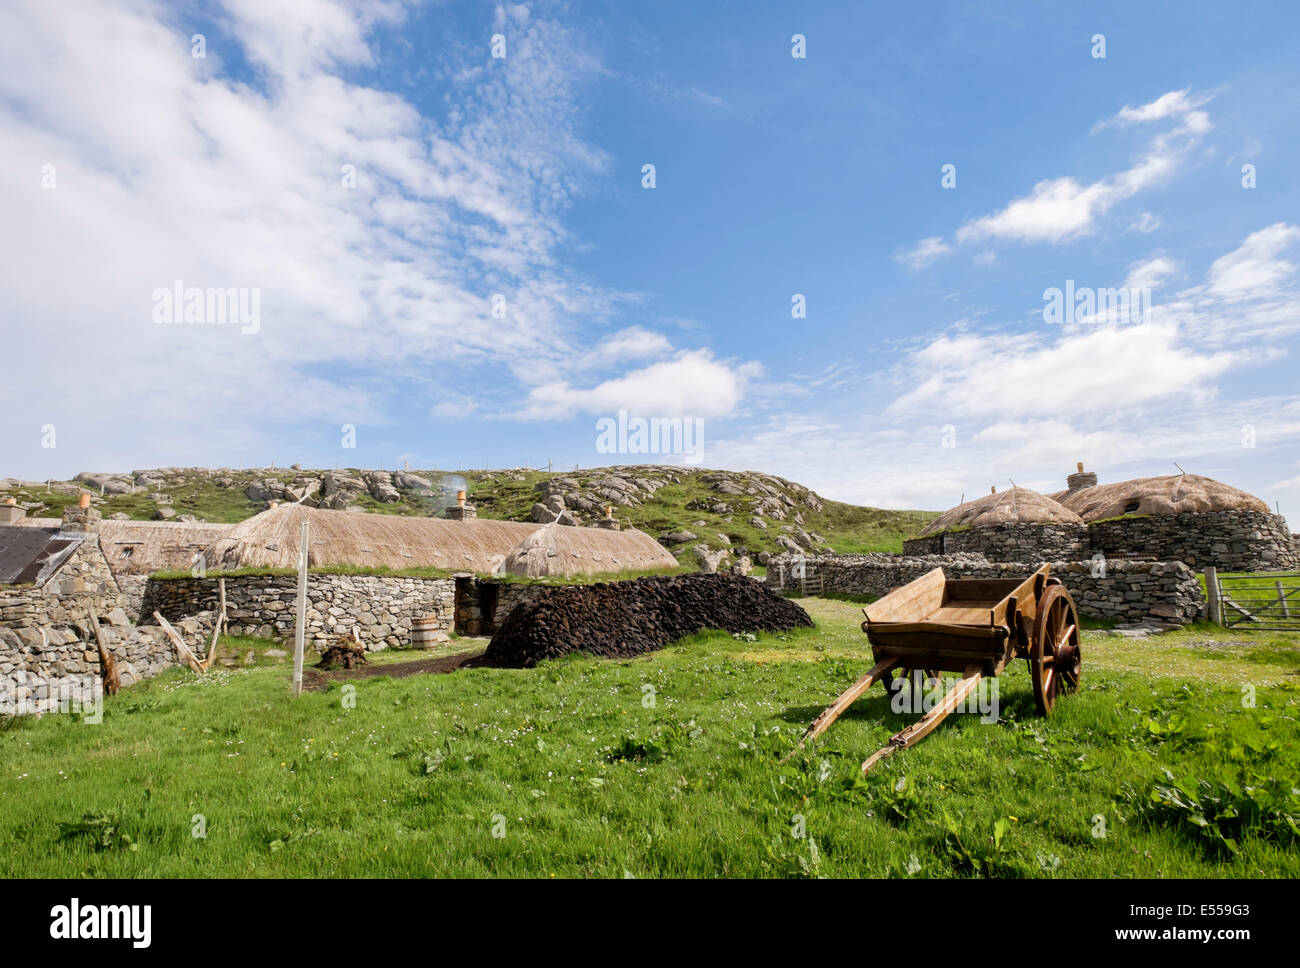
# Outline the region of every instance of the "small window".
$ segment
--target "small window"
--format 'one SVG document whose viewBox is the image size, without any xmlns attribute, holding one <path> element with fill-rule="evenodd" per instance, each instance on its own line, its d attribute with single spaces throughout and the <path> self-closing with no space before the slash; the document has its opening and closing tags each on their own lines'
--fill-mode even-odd
<svg viewBox="0 0 1300 968">
<path fill-rule="evenodd" d="M 1132 500 L 1124 507 L 1124 513 L 1134 513 L 1140 508 L 1140 500 Z"/>
<path fill-rule="evenodd" d="M 133 547 L 126 547 L 121 549 L 119 557 L 122 559 L 131 559 L 134 549 Z"/>
</svg>

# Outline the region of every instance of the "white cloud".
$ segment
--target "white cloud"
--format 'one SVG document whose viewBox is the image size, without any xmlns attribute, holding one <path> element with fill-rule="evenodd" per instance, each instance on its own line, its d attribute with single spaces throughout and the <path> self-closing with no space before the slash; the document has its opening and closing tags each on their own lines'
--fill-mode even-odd
<svg viewBox="0 0 1300 968">
<path fill-rule="evenodd" d="M 459 394 L 449 394 L 430 407 L 430 416 L 437 420 L 458 419 L 463 419 L 474 413 L 478 408 L 476 402 L 467 395 Z"/>
<path fill-rule="evenodd" d="M 1025 197 L 1016 198 L 998 211 L 967 221 L 957 229 L 954 237 L 957 244 L 989 240 L 1058 244 L 1095 232 L 1099 220 L 1119 203 L 1144 191 L 1168 183 L 1211 126 L 1207 113 L 1193 109 L 1209 100 L 1205 96 L 1191 96 L 1187 91 L 1174 91 L 1138 108 L 1126 107 L 1106 123 L 1130 123 L 1177 119 L 1177 126 L 1152 138 L 1141 158 L 1130 167 L 1110 176 L 1086 183 L 1070 176 L 1040 180 Z M 914 268 L 922 268 L 953 249 L 942 237 L 929 237 L 896 258 Z"/>
<path fill-rule="evenodd" d="M 525 419 L 561 419 L 580 413 L 610 415 L 621 409 L 644 416 L 707 418 L 730 415 L 741 402 L 748 382 L 761 374 L 761 367 L 755 363 L 733 364 L 716 360 L 707 350 L 681 352 L 672 360 L 662 361 L 586 388 L 576 387 L 564 380 L 533 388 L 521 417 Z"/>
<path fill-rule="evenodd" d="M 1166 279 L 1178 272 L 1179 267 L 1177 261 L 1167 257 L 1159 256 L 1133 264 L 1123 284 L 1123 288 L 1132 289 L 1141 289 L 1148 288 L 1154 290 L 1161 287 Z"/>
<path fill-rule="evenodd" d="M 940 237 L 929 237 L 921 240 L 910 249 L 896 253 L 894 259 L 914 270 L 923 268 L 951 251 L 951 246 Z"/>
<path fill-rule="evenodd" d="M 1269 491 L 1295 492 L 1300 493 L 1300 475 L 1291 478 L 1275 482 L 1268 487 Z M 1295 466 L 1300 467 L 1300 461 L 1298 461 Z"/>
<path fill-rule="evenodd" d="M 1120 197 L 1115 187 L 1105 182 L 1083 185 L 1070 176 L 1038 182 L 1028 196 L 1013 201 L 999 212 L 976 219 L 961 226 L 955 235 L 959 243 L 984 239 L 994 239 L 1058 243 L 1085 233 L 1090 230 L 1096 217 L 1104 212 Z"/>
<path fill-rule="evenodd" d="M 1208 95 L 1191 95 L 1190 88 L 1166 93 L 1153 101 L 1135 108 L 1127 105 L 1118 112 L 1114 120 L 1120 123 L 1147 123 L 1173 117 L 1183 116 L 1206 103 L 1212 98 Z"/>
<path fill-rule="evenodd" d="M 623 329 L 613 334 L 583 358 L 582 368 L 595 368 L 613 365 L 629 361 L 664 356 L 672 351 L 672 346 L 668 339 L 661 334 L 636 326 Z"/>
<path fill-rule="evenodd" d="M 1176 327 L 1146 323 L 1127 327 L 1108 326 L 1068 336 L 1044 346 L 1041 334 L 1010 337 L 1003 335 L 943 335 L 911 356 L 901 368 L 916 384 L 893 403 L 886 413 L 900 415 L 919 410 L 944 412 L 961 419 L 990 414 L 1013 416 L 1101 412 L 1204 388 L 1209 380 L 1240 360 L 1228 352 L 1200 354 L 1181 343 Z"/>
<path fill-rule="evenodd" d="M 443 119 L 426 117 L 402 96 L 352 80 L 353 68 L 375 64 L 372 34 L 401 20 L 404 4 L 303 0 L 291 9 L 258 0 L 226 0 L 218 17 L 229 34 L 208 37 L 208 60 L 190 57 L 190 32 L 154 3 L 19 0 L 0 6 L 0 138 L 13 179 L 0 196 L 0 220 L 13 240 L 0 290 L 8 314 L 25 324 L 6 331 L 8 353 L 44 364 L 15 369 L 0 386 L 0 403 L 59 426 L 61 441 L 78 441 L 78 464 L 198 463 L 224 450 L 266 452 L 290 423 L 383 422 L 399 382 L 456 363 L 490 364 L 528 385 L 556 378 L 584 354 L 582 328 L 607 322 L 625 297 L 572 276 L 558 259 L 569 202 L 609 168 L 610 159 L 578 135 L 584 88 L 600 72 L 581 37 L 518 6 L 497 11 L 512 36 L 509 58 L 491 61 L 485 44 L 462 55 L 443 51 L 446 77 L 464 76 Z M 257 336 L 241 336 L 235 327 L 160 327 L 150 322 L 151 293 L 178 279 L 191 286 L 260 288 L 262 320 Z M 58 461 L 65 451 L 39 451 L 34 431 L 10 424 L 0 431 L 0 447 L 18 460 Z M 242 55 L 257 73 L 255 84 L 232 80 L 221 67 Z M 507 298 L 507 318 L 491 319 L 489 297 L 498 291 Z M 40 187 L 45 164 L 55 166 L 56 188 Z M 355 166 L 357 188 L 342 185 L 344 165 Z"/>
<path fill-rule="evenodd" d="M 1147 211 L 1141 212 L 1130 226 L 1130 230 L 1139 232 L 1144 234 L 1148 234 L 1158 229 L 1161 223 L 1160 218 Z"/>
<path fill-rule="evenodd" d="M 1274 295 L 1282 284 L 1295 273 L 1295 265 L 1277 257 L 1300 237 L 1300 228 L 1280 222 L 1251 234 L 1239 248 L 1217 259 L 1212 265 L 1209 276 L 1209 291 L 1212 296 L 1231 302 Z"/>
</svg>

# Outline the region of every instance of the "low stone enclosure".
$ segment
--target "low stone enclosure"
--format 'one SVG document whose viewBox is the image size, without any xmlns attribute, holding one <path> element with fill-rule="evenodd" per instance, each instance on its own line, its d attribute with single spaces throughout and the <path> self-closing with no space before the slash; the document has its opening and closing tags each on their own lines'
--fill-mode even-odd
<svg viewBox="0 0 1300 968">
<path fill-rule="evenodd" d="M 101 708 L 103 671 L 93 629 L 88 618 L 71 618 L 60 624 L 0 626 L 0 715 L 57 712 L 73 712 L 92 717 Z M 119 607 L 100 617 L 100 629 L 107 651 L 113 656 L 121 686 L 126 686 L 182 663 L 176 649 L 160 625 L 132 625 Z M 175 624 L 175 631 L 192 647 L 210 639 L 216 618 L 212 612 L 185 617 Z"/>
<path fill-rule="evenodd" d="M 0 715 L 93 707 L 101 685 L 102 670 L 91 615 L 98 619 L 108 652 L 113 655 L 121 684 L 125 686 L 182 663 L 174 645 L 157 624 L 133 625 L 129 597 L 122 594 L 94 538 L 80 542 L 54 577 L 42 584 L 29 583 L 0 585 Z M 177 616 L 176 630 L 193 649 L 209 638 L 215 621 L 212 613 L 193 608 Z M 64 532 L 59 539 L 69 539 L 74 533 Z"/>
<path fill-rule="evenodd" d="M 1088 525 L 1071 523 L 1049 523 L 1039 524 L 1013 523 L 948 531 L 904 541 L 904 554 L 909 556 L 930 555 L 980 554 L 990 561 L 1025 561 L 1037 557 L 1043 560 L 1082 560 L 1092 557 L 1092 548 Z"/>
<path fill-rule="evenodd" d="M 1147 621 L 1182 625 L 1199 618 L 1206 604 L 1196 573 L 1181 561 L 1137 561 L 1123 559 L 1106 561 L 1103 574 L 1095 560 L 1052 563 L 1052 574 L 1060 579 L 1070 592 L 1080 613 L 1090 617 L 1117 620 L 1124 623 Z M 952 555 L 902 555 L 880 554 L 819 556 L 802 559 L 791 556 L 771 559 L 765 582 L 776 592 L 800 591 L 804 587 L 798 571 L 801 567 L 808 576 L 817 576 L 822 593 L 882 596 L 939 566 L 949 578 L 1007 578 L 1028 576 L 1038 564 L 987 561 L 982 555 L 968 553 Z"/>
<path fill-rule="evenodd" d="M 369 651 L 410 645 L 414 619 L 433 618 L 435 630 L 472 635 L 491 635 L 507 613 L 543 585 L 507 582 L 471 575 L 443 578 L 309 574 L 307 586 L 306 636 L 310 643 L 322 642 L 335 635 L 356 633 Z M 280 640 L 293 639 L 296 619 L 297 577 L 290 575 L 252 575 L 224 577 L 150 579 L 145 589 L 141 615 L 148 618 L 156 610 L 169 621 L 219 606 L 219 580 L 225 583 L 229 634 Z"/>
<path fill-rule="evenodd" d="M 1021 522 L 956 529 L 904 541 L 904 555 L 942 555 L 978 551 L 991 561 L 1082 560 L 1101 554 L 1108 558 L 1127 557 L 1182 562 L 1197 570 L 1212 565 L 1225 572 L 1282 570 L 1300 568 L 1300 553 L 1282 516 L 1255 510 L 1222 510 L 1165 515 L 1127 516 L 1081 524 Z"/>
<path fill-rule="evenodd" d="M 1224 572 L 1288 570 L 1300 568 L 1300 557 L 1284 518 L 1266 512 L 1237 510 L 1179 514 L 1170 516 L 1126 517 L 1090 523 L 1088 529 L 1092 552 L 1109 556 L 1119 553 L 1142 555 L 1161 560 L 1180 560 L 1197 570 L 1211 565 Z"/>
</svg>

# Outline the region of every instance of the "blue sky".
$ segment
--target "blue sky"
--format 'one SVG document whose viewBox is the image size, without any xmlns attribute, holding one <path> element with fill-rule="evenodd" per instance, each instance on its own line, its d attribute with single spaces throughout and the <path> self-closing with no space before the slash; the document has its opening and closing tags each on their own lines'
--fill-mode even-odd
<svg viewBox="0 0 1300 968">
<path fill-rule="evenodd" d="M 1212 475 L 1300 512 L 1300 400 L 1294 375 L 1300 306 L 1298 10 L 1291 4 L 922 4 L 525 4 L 232 0 L 209 3 L 17 3 L 0 11 L 0 215 L 5 226 L 0 302 L 11 365 L 1 388 L 0 473 L 33 478 L 164 465 L 529 466 L 682 461 L 683 455 L 598 453 L 597 420 L 628 414 L 703 422 L 700 465 L 780 473 L 843 501 L 939 509 L 1007 482 L 1056 491 L 1078 459 L 1106 480 L 1184 470 Z M 157 323 L 157 292 L 189 287 L 258 291 L 256 326 Z M 1044 322 L 1044 290 L 1147 288 L 1151 313 Z M 794 34 L 804 35 L 806 57 L 791 57 Z M 955 166 L 955 188 L 941 185 L 943 165 Z"/>
</svg>

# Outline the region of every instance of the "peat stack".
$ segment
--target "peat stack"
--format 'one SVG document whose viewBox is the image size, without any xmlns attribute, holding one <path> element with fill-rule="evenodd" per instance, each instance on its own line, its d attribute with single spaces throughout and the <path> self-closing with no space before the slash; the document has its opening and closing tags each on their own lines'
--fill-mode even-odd
<svg viewBox="0 0 1300 968">
<path fill-rule="evenodd" d="M 781 631 L 814 624 L 805 611 L 794 602 L 779 596 L 752 579 L 722 574 L 652 577 L 620 582 L 544 588 L 536 597 L 515 607 L 500 625 L 483 656 L 486 664 L 525 669 L 543 660 L 575 652 L 614 658 L 630 657 L 658 649 L 701 630 L 718 629 L 733 632 Z"/>
<path fill-rule="evenodd" d="M 326 670 L 352 669 L 366 663 L 365 648 L 361 643 L 343 636 L 338 636 L 334 643 L 324 650 L 322 657 L 316 668 Z"/>
</svg>

